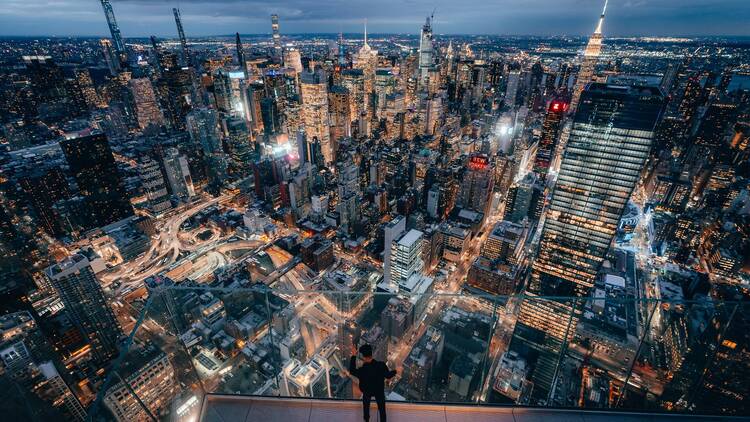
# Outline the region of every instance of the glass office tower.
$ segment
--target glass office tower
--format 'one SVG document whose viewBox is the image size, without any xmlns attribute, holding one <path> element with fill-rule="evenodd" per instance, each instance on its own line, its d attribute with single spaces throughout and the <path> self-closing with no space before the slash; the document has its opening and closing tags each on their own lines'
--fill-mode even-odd
<svg viewBox="0 0 750 422">
<path fill-rule="evenodd" d="M 575 115 L 571 132 L 542 232 L 538 256 L 534 262 L 525 294 L 532 296 L 568 296 L 587 297 L 615 234 L 617 225 L 649 154 L 655 128 L 665 103 L 663 94 L 658 87 L 628 86 L 593 83 L 587 86 Z M 578 310 L 575 303 L 552 300 L 527 302 L 522 303 L 510 348 L 525 356 L 532 367 L 531 380 L 534 384 L 533 398 L 539 401 L 546 401 L 556 377 L 561 351 L 575 330 Z"/>
<path fill-rule="evenodd" d="M 66 158 L 70 171 L 77 183 L 81 195 L 85 198 L 86 206 L 85 224 L 87 229 L 104 226 L 123 219 L 133 215 L 133 209 L 131 205 L 111 149 L 106 136 L 102 133 L 76 138 L 66 139 L 60 142 L 60 146 Z"/>
</svg>

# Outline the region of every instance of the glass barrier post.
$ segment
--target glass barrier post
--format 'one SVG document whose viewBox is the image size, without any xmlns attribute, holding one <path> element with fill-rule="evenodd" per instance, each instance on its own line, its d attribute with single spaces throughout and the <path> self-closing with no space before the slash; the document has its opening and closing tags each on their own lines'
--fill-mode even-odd
<svg viewBox="0 0 750 422">
<path fill-rule="evenodd" d="M 499 329 L 503 326 L 497 323 L 498 319 L 497 307 L 498 307 L 498 297 L 492 297 L 491 327 L 488 331 L 487 336 L 485 352 L 482 361 L 480 381 L 476 399 L 477 404 L 481 403 L 484 398 L 485 392 L 487 392 L 491 389 L 492 377 L 491 373 L 496 356 L 493 355 L 492 350 L 492 343 L 495 331 Z"/>
</svg>

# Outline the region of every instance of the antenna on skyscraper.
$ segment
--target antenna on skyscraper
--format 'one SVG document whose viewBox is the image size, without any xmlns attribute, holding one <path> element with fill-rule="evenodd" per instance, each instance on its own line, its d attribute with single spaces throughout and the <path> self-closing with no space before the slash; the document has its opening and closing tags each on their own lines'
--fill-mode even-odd
<svg viewBox="0 0 750 422">
<path fill-rule="evenodd" d="M 597 34 L 601 34 L 602 30 L 603 23 L 608 3 L 608 0 L 605 0 L 604 6 L 598 23 L 595 32 Z"/>
</svg>

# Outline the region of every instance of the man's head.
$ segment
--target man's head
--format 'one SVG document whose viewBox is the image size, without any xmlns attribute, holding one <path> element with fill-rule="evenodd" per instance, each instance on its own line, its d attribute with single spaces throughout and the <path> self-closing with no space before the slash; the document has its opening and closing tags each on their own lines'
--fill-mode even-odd
<svg viewBox="0 0 750 422">
<path fill-rule="evenodd" d="M 372 355 L 373 351 L 371 346 L 369 344 L 365 344 L 361 346 L 360 345 L 359 352 L 364 360 L 367 361 L 372 360 Z"/>
</svg>

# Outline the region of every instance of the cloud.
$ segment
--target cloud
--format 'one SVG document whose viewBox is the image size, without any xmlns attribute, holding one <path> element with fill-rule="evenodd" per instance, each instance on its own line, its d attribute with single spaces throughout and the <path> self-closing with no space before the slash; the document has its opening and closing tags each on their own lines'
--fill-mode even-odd
<svg viewBox="0 0 750 422">
<path fill-rule="evenodd" d="M 586 34 L 593 30 L 603 0 L 302 0 L 179 0 L 186 33 L 195 36 L 234 33 L 270 33 L 270 13 L 280 14 L 282 33 L 325 32 L 361 32 L 363 18 L 368 18 L 370 32 L 418 32 L 425 16 L 436 8 L 435 29 L 437 33 L 534 34 Z M 750 28 L 743 17 L 750 15 L 750 0 L 612 0 L 608 8 L 604 35 L 700 35 L 713 34 L 750 35 Z M 0 35 L 107 35 L 108 31 L 101 7 L 96 0 L 4 0 L 0 12 Z M 175 28 L 171 9 L 179 4 L 176 0 L 112 0 L 113 7 L 124 36 L 174 36 Z"/>
</svg>

